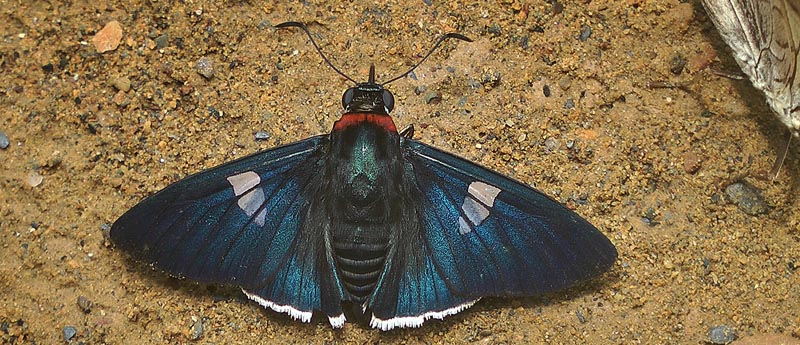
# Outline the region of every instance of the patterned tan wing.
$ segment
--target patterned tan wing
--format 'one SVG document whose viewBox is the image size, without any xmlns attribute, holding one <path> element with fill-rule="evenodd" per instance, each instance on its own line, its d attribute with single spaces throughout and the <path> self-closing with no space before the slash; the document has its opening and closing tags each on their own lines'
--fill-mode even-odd
<svg viewBox="0 0 800 345">
<path fill-rule="evenodd" d="M 734 57 L 743 71 L 747 74 L 754 86 L 764 92 L 767 100 L 781 122 L 785 124 L 795 136 L 800 136 L 800 72 L 797 68 L 800 48 L 800 0 L 702 0 L 703 4 L 709 16 L 725 41 L 732 49 Z"/>
</svg>

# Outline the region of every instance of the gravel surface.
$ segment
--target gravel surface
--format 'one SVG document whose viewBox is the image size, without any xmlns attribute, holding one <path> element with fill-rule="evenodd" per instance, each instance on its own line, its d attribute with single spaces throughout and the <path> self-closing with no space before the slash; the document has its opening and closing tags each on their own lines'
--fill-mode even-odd
<svg viewBox="0 0 800 345">
<path fill-rule="evenodd" d="M 498 3 L 391 0 L 379 5 L 357 1 L 264 3 L 260 1 L 110 2 L 8 2 L 0 13 L 0 127 L 13 142 L 0 152 L 0 335 L 3 343 L 131 343 L 152 344 L 192 342 L 225 344 L 282 343 L 494 343 L 701 343 L 712 341 L 708 330 L 723 325 L 740 339 L 797 339 L 800 334 L 800 213 L 796 212 L 799 168 L 796 143 L 776 181 L 765 178 L 787 136 L 760 94 L 747 82 L 714 73 L 741 74 L 698 1 L 503 1 Z M 440 34 L 458 31 L 476 42 L 448 42 L 413 74 L 388 86 L 397 98 L 394 116 L 399 129 L 414 123 L 418 139 L 526 182 L 561 201 L 592 222 L 616 244 L 621 258 L 607 275 L 567 291 L 539 297 L 484 299 L 466 312 L 415 329 L 384 333 L 351 324 L 334 331 L 321 316 L 304 325 L 248 301 L 234 288 L 196 284 L 174 279 L 128 259 L 106 241 L 107 226 L 142 198 L 187 175 L 248 154 L 329 131 L 340 114 L 341 94 L 350 84 L 325 66 L 301 31 L 273 29 L 271 25 L 289 20 L 307 22 L 332 62 L 355 79 L 365 79 L 371 62 L 376 65 L 379 81 L 389 79 L 416 63 Z M 766 211 L 749 214 L 727 196 L 725 188 L 737 182 L 753 191 Z M 95 35 L 114 20 L 122 28 L 95 40 Z"/>
</svg>

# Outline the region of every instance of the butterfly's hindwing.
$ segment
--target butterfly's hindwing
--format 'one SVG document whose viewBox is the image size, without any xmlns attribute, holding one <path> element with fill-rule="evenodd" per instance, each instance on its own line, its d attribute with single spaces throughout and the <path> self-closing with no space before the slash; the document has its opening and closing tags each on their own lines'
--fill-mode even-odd
<svg viewBox="0 0 800 345">
<path fill-rule="evenodd" d="M 397 251 L 390 254 L 385 273 L 371 300 L 373 326 L 385 329 L 420 325 L 425 319 L 445 317 L 467 307 L 482 296 L 530 295 L 559 290 L 589 279 L 607 270 L 617 258 L 616 248 L 596 228 L 557 202 L 533 189 L 460 158 L 406 138 L 402 143 L 409 174 L 405 182 L 415 187 L 411 191 L 416 215 L 401 232 L 404 241 L 411 241 L 421 248 L 414 266 L 400 266 L 395 263 L 397 259 L 406 257 L 400 244 Z"/>
<path fill-rule="evenodd" d="M 780 120 L 797 136 L 800 129 L 800 70 L 800 16 L 800 2 L 793 0 L 702 0 L 703 4 L 710 18 L 727 44 L 731 47 L 735 60 L 756 88 L 764 92 L 768 102 Z"/>
<path fill-rule="evenodd" d="M 322 180 L 316 175 L 324 161 L 325 136 L 318 136 L 296 143 L 255 154 L 188 177 L 151 196 L 124 214 L 112 227 L 111 236 L 116 245 L 161 269 L 174 275 L 204 282 L 227 283 L 241 286 L 250 297 L 263 305 L 305 321 L 310 320 L 312 310 L 323 310 L 333 322 L 343 323 L 341 307 L 342 292 L 334 269 L 330 264 L 330 250 L 325 239 L 324 214 L 314 213 L 313 196 L 318 194 Z"/>
</svg>

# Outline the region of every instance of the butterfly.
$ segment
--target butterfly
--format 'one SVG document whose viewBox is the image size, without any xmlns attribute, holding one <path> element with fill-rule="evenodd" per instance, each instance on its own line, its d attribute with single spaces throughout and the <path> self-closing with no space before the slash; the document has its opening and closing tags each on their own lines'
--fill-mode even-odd
<svg viewBox="0 0 800 345">
<path fill-rule="evenodd" d="M 709 16 L 724 40 L 731 48 L 735 59 L 742 70 L 749 78 L 756 88 L 764 92 L 767 101 L 780 121 L 788 128 L 794 137 L 800 136 L 800 70 L 798 70 L 800 57 L 800 2 L 793 0 L 703 0 L 703 4 Z M 776 174 L 785 157 L 785 149 L 772 172 Z"/>
<path fill-rule="evenodd" d="M 308 323 L 315 311 L 326 316 L 333 327 L 342 327 L 347 319 L 362 319 L 374 328 L 418 327 L 427 319 L 440 319 L 466 309 L 485 296 L 526 296 L 561 290 L 594 277 L 609 269 L 618 257 L 613 243 L 590 223 L 551 198 L 519 182 L 413 139 L 413 128 L 399 132 L 389 114 L 395 105 L 392 93 L 375 81 L 375 69 L 371 66 L 368 80 L 345 90 L 342 101 L 344 113 L 329 133 L 247 156 L 185 178 L 152 195 L 122 215 L 111 227 L 110 238 L 117 247 L 171 275 L 198 281 L 240 286 L 246 296 L 263 306 Z M 301 27 L 314 42 L 305 25 L 289 21 L 277 27 Z M 470 39 L 450 33 L 441 38 L 425 58 L 446 38 Z"/>
</svg>

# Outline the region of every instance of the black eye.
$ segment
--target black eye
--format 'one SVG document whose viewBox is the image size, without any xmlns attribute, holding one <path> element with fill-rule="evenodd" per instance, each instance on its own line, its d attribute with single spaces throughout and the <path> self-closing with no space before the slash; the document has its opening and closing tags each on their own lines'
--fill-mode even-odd
<svg viewBox="0 0 800 345">
<path fill-rule="evenodd" d="M 393 96 L 391 92 L 387 90 L 382 90 L 382 96 L 384 105 L 387 111 L 387 112 L 391 112 L 393 110 L 394 104 L 394 100 Z"/>
<path fill-rule="evenodd" d="M 343 95 L 342 99 L 342 103 L 343 109 L 348 109 L 348 106 L 352 103 L 354 96 L 354 88 L 348 88 Z"/>
</svg>

